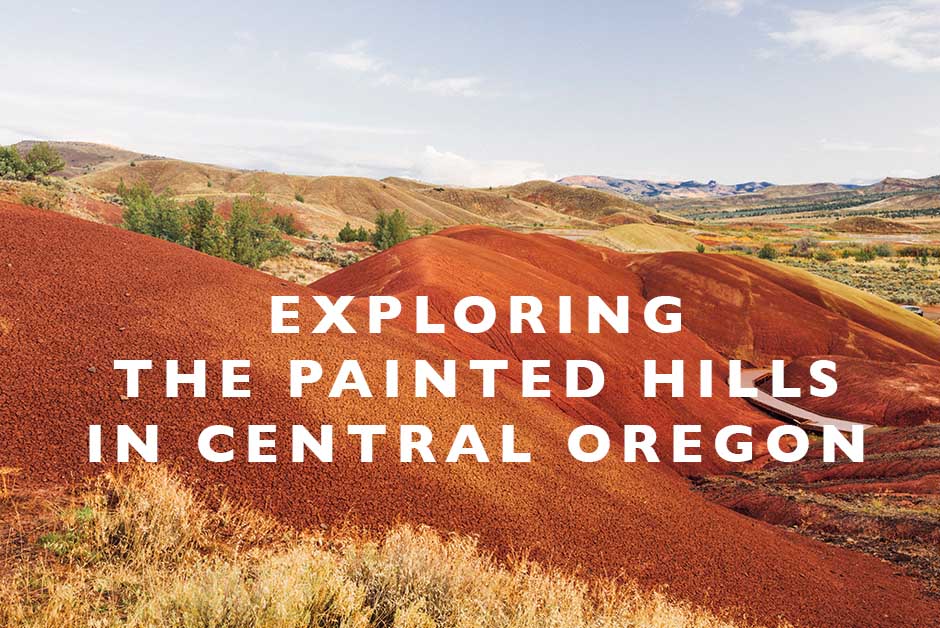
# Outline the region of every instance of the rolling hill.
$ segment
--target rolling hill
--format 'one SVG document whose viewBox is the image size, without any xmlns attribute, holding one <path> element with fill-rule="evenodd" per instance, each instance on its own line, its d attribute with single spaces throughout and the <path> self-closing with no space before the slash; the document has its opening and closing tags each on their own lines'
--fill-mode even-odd
<svg viewBox="0 0 940 628">
<path fill-rule="evenodd" d="M 412 227 L 430 223 L 438 227 L 462 224 L 486 224 L 596 228 L 624 222 L 682 222 L 623 198 L 588 190 L 576 191 L 548 182 L 534 182 L 505 189 L 478 189 L 436 186 L 399 178 L 390 178 L 380 181 L 365 178 L 336 176 L 303 176 L 234 169 L 170 159 L 147 159 L 98 169 L 78 177 L 75 182 L 98 191 L 114 194 L 122 180 L 128 187 L 142 181 L 158 192 L 170 191 L 179 198 L 209 197 L 218 201 L 241 195 L 260 193 L 284 210 L 292 209 L 307 228 L 319 233 L 333 234 L 347 219 L 354 225 L 370 223 L 378 212 L 400 209 Z"/>
<path fill-rule="evenodd" d="M 88 142 L 66 141 L 52 141 L 48 142 L 59 152 L 66 164 L 63 170 L 55 174 L 64 178 L 72 178 L 95 171 L 142 160 L 157 158 L 156 157 L 107 145 Z M 14 145 L 21 154 L 27 153 L 39 141 L 27 140 Z"/>
<path fill-rule="evenodd" d="M 549 181 L 529 181 L 512 186 L 493 189 L 498 193 L 503 193 L 515 198 L 546 207 L 562 214 L 596 222 L 605 225 L 658 222 L 665 224 L 686 224 L 684 220 L 665 214 L 659 214 L 646 206 L 616 194 L 585 188 L 572 187 Z"/>
</svg>

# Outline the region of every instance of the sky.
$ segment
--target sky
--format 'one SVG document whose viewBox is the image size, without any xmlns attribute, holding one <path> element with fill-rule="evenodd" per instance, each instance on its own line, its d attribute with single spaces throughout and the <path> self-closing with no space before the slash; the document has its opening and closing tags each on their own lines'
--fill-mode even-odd
<svg viewBox="0 0 940 628">
<path fill-rule="evenodd" d="M 896 0 L 892 2 L 801 2 L 797 0 L 683 0 L 672 2 L 392 2 L 244 1 L 140 3 L 82 0 L 29 3 L 0 0 L 0 144 L 33 138 L 102 142 L 141 152 L 229 166 L 311 175 L 404 176 L 448 184 L 482 186 L 583 174 L 666 180 L 866 183 L 887 176 L 925 177 L 940 173 L 940 0 Z"/>
</svg>

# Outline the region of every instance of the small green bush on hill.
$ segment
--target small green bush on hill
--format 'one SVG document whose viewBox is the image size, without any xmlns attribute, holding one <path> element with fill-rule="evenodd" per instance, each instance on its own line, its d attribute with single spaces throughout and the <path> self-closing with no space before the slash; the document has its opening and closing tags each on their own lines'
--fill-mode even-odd
<svg viewBox="0 0 940 628">
<path fill-rule="evenodd" d="M 302 231 L 299 227 L 295 217 L 293 213 L 289 213 L 285 214 L 275 214 L 272 219 L 272 224 L 279 230 L 287 235 L 296 236 L 303 236 Z"/>
<path fill-rule="evenodd" d="M 765 244 L 757 253 L 758 258 L 768 260 L 772 260 L 776 259 L 778 255 L 776 250 L 773 246 L 769 244 Z"/>
<path fill-rule="evenodd" d="M 341 242 L 352 242 L 356 241 L 367 242 L 371 240 L 372 234 L 363 227 L 361 226 L 357 229 L 352 228 L 348 221 L 338 233 L 337 240 Z"/>
<path fill-rule="evenodd" d="M 65 167 L 65 163 L 60 154 L 50 145 L 46 143 L 38 143 L 23 157 L 14 146 L 0 147 L 0 178 L 19 181 L 35 180 Z"/>
</svg>

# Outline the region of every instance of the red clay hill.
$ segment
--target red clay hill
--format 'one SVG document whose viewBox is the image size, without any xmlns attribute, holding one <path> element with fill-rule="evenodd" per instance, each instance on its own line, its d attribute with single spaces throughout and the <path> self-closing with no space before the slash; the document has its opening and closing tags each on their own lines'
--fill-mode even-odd
<svg viewBox="0 0 940 628">
<path fill-rule="evenodd" d="M 730 423 L 752 425 L 756 437 L 764 436 L 777 424 L 742 400 L 728 398 L 726 367 L 720 366 L 713 375 L 714 398 L 702 399 L 698 394 L 699 364 L 704 358 L 723 365 L 722 357 L 690 331 L 662 335 L 647 329 L 643 319 L 643 287 L 639 277 L 628 269 L 628 256 L 604 249 L 590 249 L 562 238 L 540 235 L 524 235 L 491 228 L 468 226 L 449 228 L 436 237 L 409 240 L 385 254 L 375 256 L 317 281 L 312 287 L 335 296 L 382 294 L 395 295 L 405 303 L 419 295 L 429 295 L 432 310 L 440 313 L 453 326 L 454 304 L 467 295 L 485 295 L 495 303 L 497 312 L 508 312 L 510 295 L 537 296 L 543 304 L 542 319 L 547 331 L 558 330 L 558 295 L 572 296 L 572 334 L 510 334 L 508 317 L 499 317 L 491 331 L 476 336 L 455 331 L 444 340 L 450 353 L 470 359 L 479 357 L 552 360 L 551 381 L 558 387 L 565 386 L 564 359 L 590 359 L 604 367 L 607 392 L 587 400 L 557 398 L 553 400 L 570 416 L 605 427 L 611 435 L 621 433 L 623 423 L 653 424 L 659 436 L 657 449 L 662 459 L 670 459 L 672 424 L 702 424 L 705 442 L 713 442 L 718 429 Z M 586 305 L 589 295 L 599 295 L 612 305 L 619 294 L 629 296 L 631 316 L 629 333 L 620 337 L 613 333 L 587 334 Z M 658 359 L 662 371 L 670 368 L 670 359 L 686 359 L 685 397 L 672 399 L 664 386 L 661 399 L 651 403 L 643 397 L 643 372 L 645 359 Z M 702 464 L 678 464 L 681 473 L 698 473 L 731 468 L 716 455 L 704 456 Z M 404 323 L 414 329 L 413 311 Z"/>
<path fill-rule="evenodd" d="M 390 324 L 381 335 L 271 336 L 268 298 L 275 294 L 300 294 L 305 304 L 300 319 L 317 317 L 310 299 L 316 292 L 158 240 L 40 210 L 0 204 L 0 466 L 22 467 L 29 481 L 38 485 L 66 482 L 101 470 L 83 462 L 87 424 L 101 423 L 106 433 L 117 423 L 161 425 L 160 459 L 178 466 L 193 482 L 226 484 L 230 493 L 301 527 L 350 519 L 374 528 L 402 520 L 479 534 L 484 545 L 500 552 L 527 550 L 536 558 L 598 574 L 636 578 L 645 585 L 668 585 L 669 594 L 770 624 L 781 618 L 808 626 L 936 626 L 940 604 L 925 598 L 919 586 L 873 558 L 814 542 L 726 510 L 691 492 L 686 481 L 668 466 L 617 462 L 618 452 L 598 464 L 575 463 L 564 450 L 567 432 L 584 419 L 573 412 L 595 412 L 602 421 L 684 419 L 698 412 L 761 425 L 765 421 L 741 404 L 691 405 L 645 399 L 641 406 L 631 397 L 572 409 L 548 400 L 522 399 L 509 381 L 499 380 L 492 401 L 458 395 L 457 399 L 326 399 L 325 389 L 299 400 L 289 398 L 285 370 L 290 358 L 318 359 L 329 373 L 342 359 L 359 358 L 369 378 L 380 378 L 385 358 L 438 360 L 479 351 L 517 361 L 515 354 L 552 349 L 529 338 L 514 343 L 449 336 L 431 341 Z M 509 281 L 488 287 L 481 280 L 521 272 L 542 294 L 568 294 L 585 281 L 594 290 L 639 291 L 639 281 L 625 273 L 605 279 L 609 264 L 599 252 L 542 238 L 520 237 L 489 229 L 466 229 L 397 246 L 344 278 L 351 288 L 407 293 L 425 286 L 439 300 L 471 288 L 485 288 L 495 299 L 517 284 Z M 498 442 L 499 424 L 515 422 L 520 446 L 533 453 L 533 464 L 401 464 L 382 440 L 372 464 L 358 463 L 358 447 L 342 436 L 345 423 L 387 423 L 392 434 L 400 423 L 429 422 L 437 435 L 452 434 L 460 423 L 476 423 L 486 443 Z M 277 454 L 289 457 L 289 442 L 280 438 L 290 423 L 334 423 L 338 435 L 334 463 L 245 464 L 241 446 L 234 463 L 212 465 L 197 458 L 196 433 L 210 423 L 234 424 L 239 444 L 249 422 L 280 425 Z M 210 385 L 207 399 L 165 399 L 160 369 L 142 378 L 140 398 L 122 400 L 123 378 L 110 367 L 114 358 L 208 360 Z M 715 355 L 711 349 L 688 334 L 659 346 L 641 333 L 629 338 L 607 338 L 609 360 L 627 356 L 618 343 L 637 343 L 637 349 L 670 358 Z M 252 359 L 252 398 L 220 399 L 217 364 L 224 359 Z M 558 348 L 603 353 L 601 344 L 578 338 Z M 399 261 L 420 255 L 431 260 L 416 268 L 402 267 Z M 356 327 L 364 327 L 362 315 L 354 311 L 349 317 Z"/>
<path fill-rule="evenodd" d="M 683 318 L 683 324 L 725 356 L 745 360 L 757 366 L 768 366 L 773 359 L 789 359 L 810 355 L 840 355 L 873 360 L 935 364 L 940 360 L 940 327 L 870 294 L 794 269 L 744 256 L 687 253 L 628 256 L 627 264 L 642 280 L 646 297 L 667 294 L 681 297 L 687 309 Z"/>
<path fill-rule="evenodd" d="M 879 362 L 843 356 L 833 356 L 839 371 L 839 389 L 833 397 L 823 398 L 808 397 L 801 400 L 801 406 L 816 413 L 874 425 L 893 426 L 909 426 L 940 422 L 940 365 L 899 362 Z M 787 383 L 800 387 L 809 385 L 809 369 L 814 356 L 800 357 L 786 366 Z M 769 391 L 769 382 L 760 386 Z"/>
</svg>

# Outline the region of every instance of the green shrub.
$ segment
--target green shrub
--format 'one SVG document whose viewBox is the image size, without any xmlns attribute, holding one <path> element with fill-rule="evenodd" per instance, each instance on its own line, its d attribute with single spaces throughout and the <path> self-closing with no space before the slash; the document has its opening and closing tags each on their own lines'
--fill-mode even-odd
<svg viewBox="0 0 940 628">
<path fill-rule="evenodd" d="M 338 233 L 337 237 L 338 241 L 343 242 L 350 242 L 356 240 L 356 231 L 351 226 L 349 222 L 346 222 L 344 226 Z"/>
<path fill-rule="evenodd" d="M 800 238 L 794 242 L 789 253 L 791 256 L 806 257 L 810 257 L 812 253 L 812 250 L 819 246 L 819 240 L 814 237 L 806 236 Z"/>
<path fill-rule="evenodd" d="M 344 268 L 349 266 L 361 260 L 358 255 L 352 252 L 346 252 L 339 260 L 339 265 Z"/>
<path fill-rule="evenodd" d="M 55 192 L 48 195 L 42 195 L 36 194 L 30 191 L 24 191 L 20 197 L 20 203 L 24 205 L 47 210 L 57 210 L 61 209 L 62 203 L 62 194 Z"/>
<path fill-rule="evenodd" d="M 776 259 L 778 255 L 776 250 L 773 246 L 769 244 L 765 244 L 757 253 L 758 258 L 768 260 L 772 260 Z"/>
<path fill-rule="evenodd" d="M 301 193 L 297 192 L 298 193 L 295 193 L 294 197 L 297 202 L 303 203 L 305 202 L 304 197 Z"/>
<path fill-rule="evenodd" d="M 338 255 L 335 247 L 330 241 L 322 240 L 317 243 L 308 245 L 304 251 L 303 256 L 315 261 L 332 264 L 338 262 Z"/>
<path fill-rule="evenodd" d="M 696 251 L 699 253 L 703 253 L 705 252 L 705 248 L 704 244 L 700 243 L 696 245 Z"/>
<path fill-rule="evenodd" d="M 397 209 L 390 214 L 386 214 L 380 210 L 375 219 L 376 228 L 372 235 L 372 242 L 375 247 L 380 250 L 385 250 L 409 238 L 409 232 L 404 214 Z"/>
<path fill-rule="evenodd" d="M 880 243 L 875 248 L 875 254 L 879 257 L 892 257 L 894 253 L 893 248 L 889 244 L 885 243 Z"/>
<path fill-rule="evenodd" d="M 356 241 L 369 242 L 372 236 L 362 225 L 357 229 L 352 228 L 349 222 L 347 222 L 337 235 L 337 240 L 341 242 L 352 242 Z"/>
<path fill-rule="evenodd" d="M 817 261 L 827 263 L 832 261 L 835 259 L 835 255 L 828 249 L 818 249 L 815 254 L 814 257 Z"/>
<path fill-rule="evenodd" d="M 156 196 L 148 185 L 142 181 L 127 189 L 122 179 L 117 190 L 124 206 L 123 215 L 123 226 L 127 229 L 180 244 L 188 245 L 187 215 L 184 209 L 173 199 L 168 191 Z"/>
<path fill-rule="evenodd" d="M 14 146 L 0 146 L 0 178 L 20 181 L 24 181 L 33 178 L 33 173 L 30 167 Z"/>
<path fill-rule="evenodd" d="M 434 224 L 429 221 L 427 221 L 418 228 L 418 234 L 422 236 L 427 235 L 433 234 L 437 230 Z"/>
<path fill-rule="evenodd" d="M 291 250 L 291 244 L 280 237 L 277 230 L 267 217 L 267 208 L 254 196 L 248 200 L 236 199 L 233 203 L 232 214 L 226 226 L 226 236 L 230 245 L 229 257 L 232 261 L 254 268 L 270 258 L 288 254 Z"/>
<path fill-rule="evenodd" d="M 293 213 L 288 213 L 286 214 L 275 214 L 272 219 L 272 223 L 275 228 L 288 235 L 295 236 L 299 236 L 303 234 L 299 227 Z"/>
</svg>

